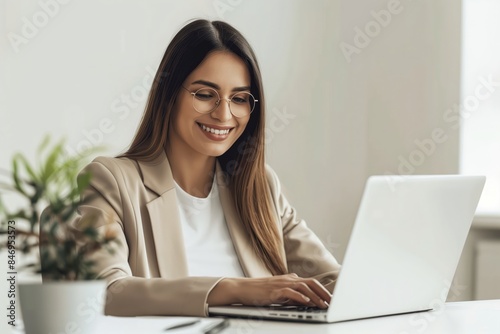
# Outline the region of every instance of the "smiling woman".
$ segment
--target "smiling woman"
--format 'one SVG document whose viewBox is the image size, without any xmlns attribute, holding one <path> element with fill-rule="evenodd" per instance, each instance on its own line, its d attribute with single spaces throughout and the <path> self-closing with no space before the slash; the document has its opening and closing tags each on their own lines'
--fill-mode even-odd
<svg viewBox="0 0 500 334">
<path fill-rule="evenodd" d="M 250 77 L 249 72 L 244 62 L 232 53 L 225 51 L 217 51 L 209 54 L 206 58 L 186 79 L 183 84 L 184 90 L 180 91 L 174 110 L 172 122 L 169 126 L 169 139 L 167 143 L 167 155 L 174 160 L 181 160 L 180 154 L 191 156 L 190 164 L 198 165 L 197 160 L 211 160 L 225 153 L 236 141 L 240 137 L 247 126 L 254 103 L 249 104 Z M 220 91 L 224 101 L 218 96 Z M 209 163 L 214 166 L 214 160 Z M 232 115 L 236 111 L 237 115 Z M 196 152 L 196 156 L 191 155 Z"/>
<path fill-rule="evenodd" d="M 97 157 L 84 171 L 93 174 L 92 182 L 85 194 L 76 228 L 84 215 L 94 215 L 102 226 L 112 215 L 114 228 L 121 242 L 116 254 L 97 254 L 94 260 L 100 270 L 99 277 L 108 281 L 106 313 L 117 315 L 188 315 L 207 316 L 207 305 L 293 303 L 327 308 L 340 266 L 283 196 L 277 175 L 264 162 L 265 112 L 264 97 L 259 67 L 250 45 L 238 31 L 226 23 L 218 21 L 195 20 L 182 28 L 168 46 L 155 77 L 141 124 L 128 151 L 116 158 Z"/>
</svg>

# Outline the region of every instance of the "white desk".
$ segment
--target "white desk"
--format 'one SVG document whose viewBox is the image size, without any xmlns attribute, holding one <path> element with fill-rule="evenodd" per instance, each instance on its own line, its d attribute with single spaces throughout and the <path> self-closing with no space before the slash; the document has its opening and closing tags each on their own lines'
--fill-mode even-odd
<svg viewBox="0 0 500 334">
<path fill-rule="evenodd" d="M 435 311 L 401 315 L 330 324 L 311 324 L 287 322 L 231 319 L 231 326 L 223 330 L 221 334 L 290 333 L 323 333 L 342 334 L 347 333 L 351 334 L 356 333 L 413 334 L 427 333 L 452 334 L 477 334 L 500 333 L 500 300 L 492 300 L 490 301 L 480 301 L 447 303 L 440 309 Z M 116 321 L 112 327 L 108 317 L 102 318 L 96 334 L 108 334 L 112 333 L 137 334 L 137 329 L 116 328 Z M 171 331 L 172 334 L 183 333 L 192 333 L 188 327 L 182 330 Z"/>
</svg>

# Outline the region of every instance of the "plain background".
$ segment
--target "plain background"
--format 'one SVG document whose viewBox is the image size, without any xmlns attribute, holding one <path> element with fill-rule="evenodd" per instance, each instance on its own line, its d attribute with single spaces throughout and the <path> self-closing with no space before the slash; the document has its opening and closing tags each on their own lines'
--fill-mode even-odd
<svg viewBox="0 0 500 334">
<path fill-rule="evenodd" d="M 454 0 L 370 0 L 360 1 L 338 0 L 275 0 L 101 1 L 70 1 L 63 5 L 55 0 L 28 1 L 2 0 L 0 14 L 1 85 L 0 106 L 0 166 L 7 168 L 13 152 L 22 151 L 32 158 L 43 136 L 49 132 L 54 139 L 68 138 L 68 150 L 77 151 L 89 143 L 104 144 L 107 148 L 106 155 L 116 155 L 128 146 L 141 118 L 149 83 L 172 36 L 191 18 L 223 19 L 238 28 L 253 46 L 261 66 L 267 103 L 267 162 L 277 171 L 290 201 L 335 256 L 342 261 L 365 181 L 371 174 L 433 174 L 458 172 L 459 130 L 443 118 L 444 111 L 460 101 L 460 68 L 461 2 Z M 27 41 L 15 48 L 9 40 L 15 34 L 22 36 L 24 26 L 36 19 L 41 24 Z M 44 23 L 42 3 L 52 3 L 54 13 Z M 437 130 L 441 142 L 430 142 Z M 350 47 L 355 52 L 346 57 L 344 50 Z"/>
</svg>

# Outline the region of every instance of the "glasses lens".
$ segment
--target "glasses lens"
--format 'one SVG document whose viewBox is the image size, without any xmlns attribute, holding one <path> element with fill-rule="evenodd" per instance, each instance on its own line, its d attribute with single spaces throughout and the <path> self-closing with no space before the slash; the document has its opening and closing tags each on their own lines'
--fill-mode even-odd
<svg viewBox="0 0 500 334">
<path fill-rule="evenodd" d="M 239 117 L 244 117 L 249 115 L 253 110 L 255 106 L 255 101 L 254 96 L 247 92 L 241 92 L 236 94 L 231 97 L 230 109 L 234 116 Z"/>
<path fill-rule="evenodd" d="M 195 110 L 201 113 L 209 113 L 216 108 L 219 102 L 219 97 L 218 93 L 214 89 L 208 88 L 203 88 L 196 91 L 193 96 L 193 106 Z"/>
</svg>

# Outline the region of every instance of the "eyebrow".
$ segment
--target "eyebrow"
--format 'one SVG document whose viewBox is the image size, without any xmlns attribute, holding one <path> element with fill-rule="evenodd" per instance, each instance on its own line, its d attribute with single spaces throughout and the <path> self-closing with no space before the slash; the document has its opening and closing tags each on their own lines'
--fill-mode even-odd
<svg viewBox="0 0 500 334">
<path fill-rule="evenodd" d="M 191 83 L 192 84 L 200 84 L 208 86 L 213 88 L 217 90 L 221 90 L 220 86 L 215 83 L 209 81 L 203 80 L 197 80 Z M 232 89 L 233 92 L 244 91 L 250 91 L 250 86 L 243 86 L 241 87 L 236 87 Z"/>
</svg>

